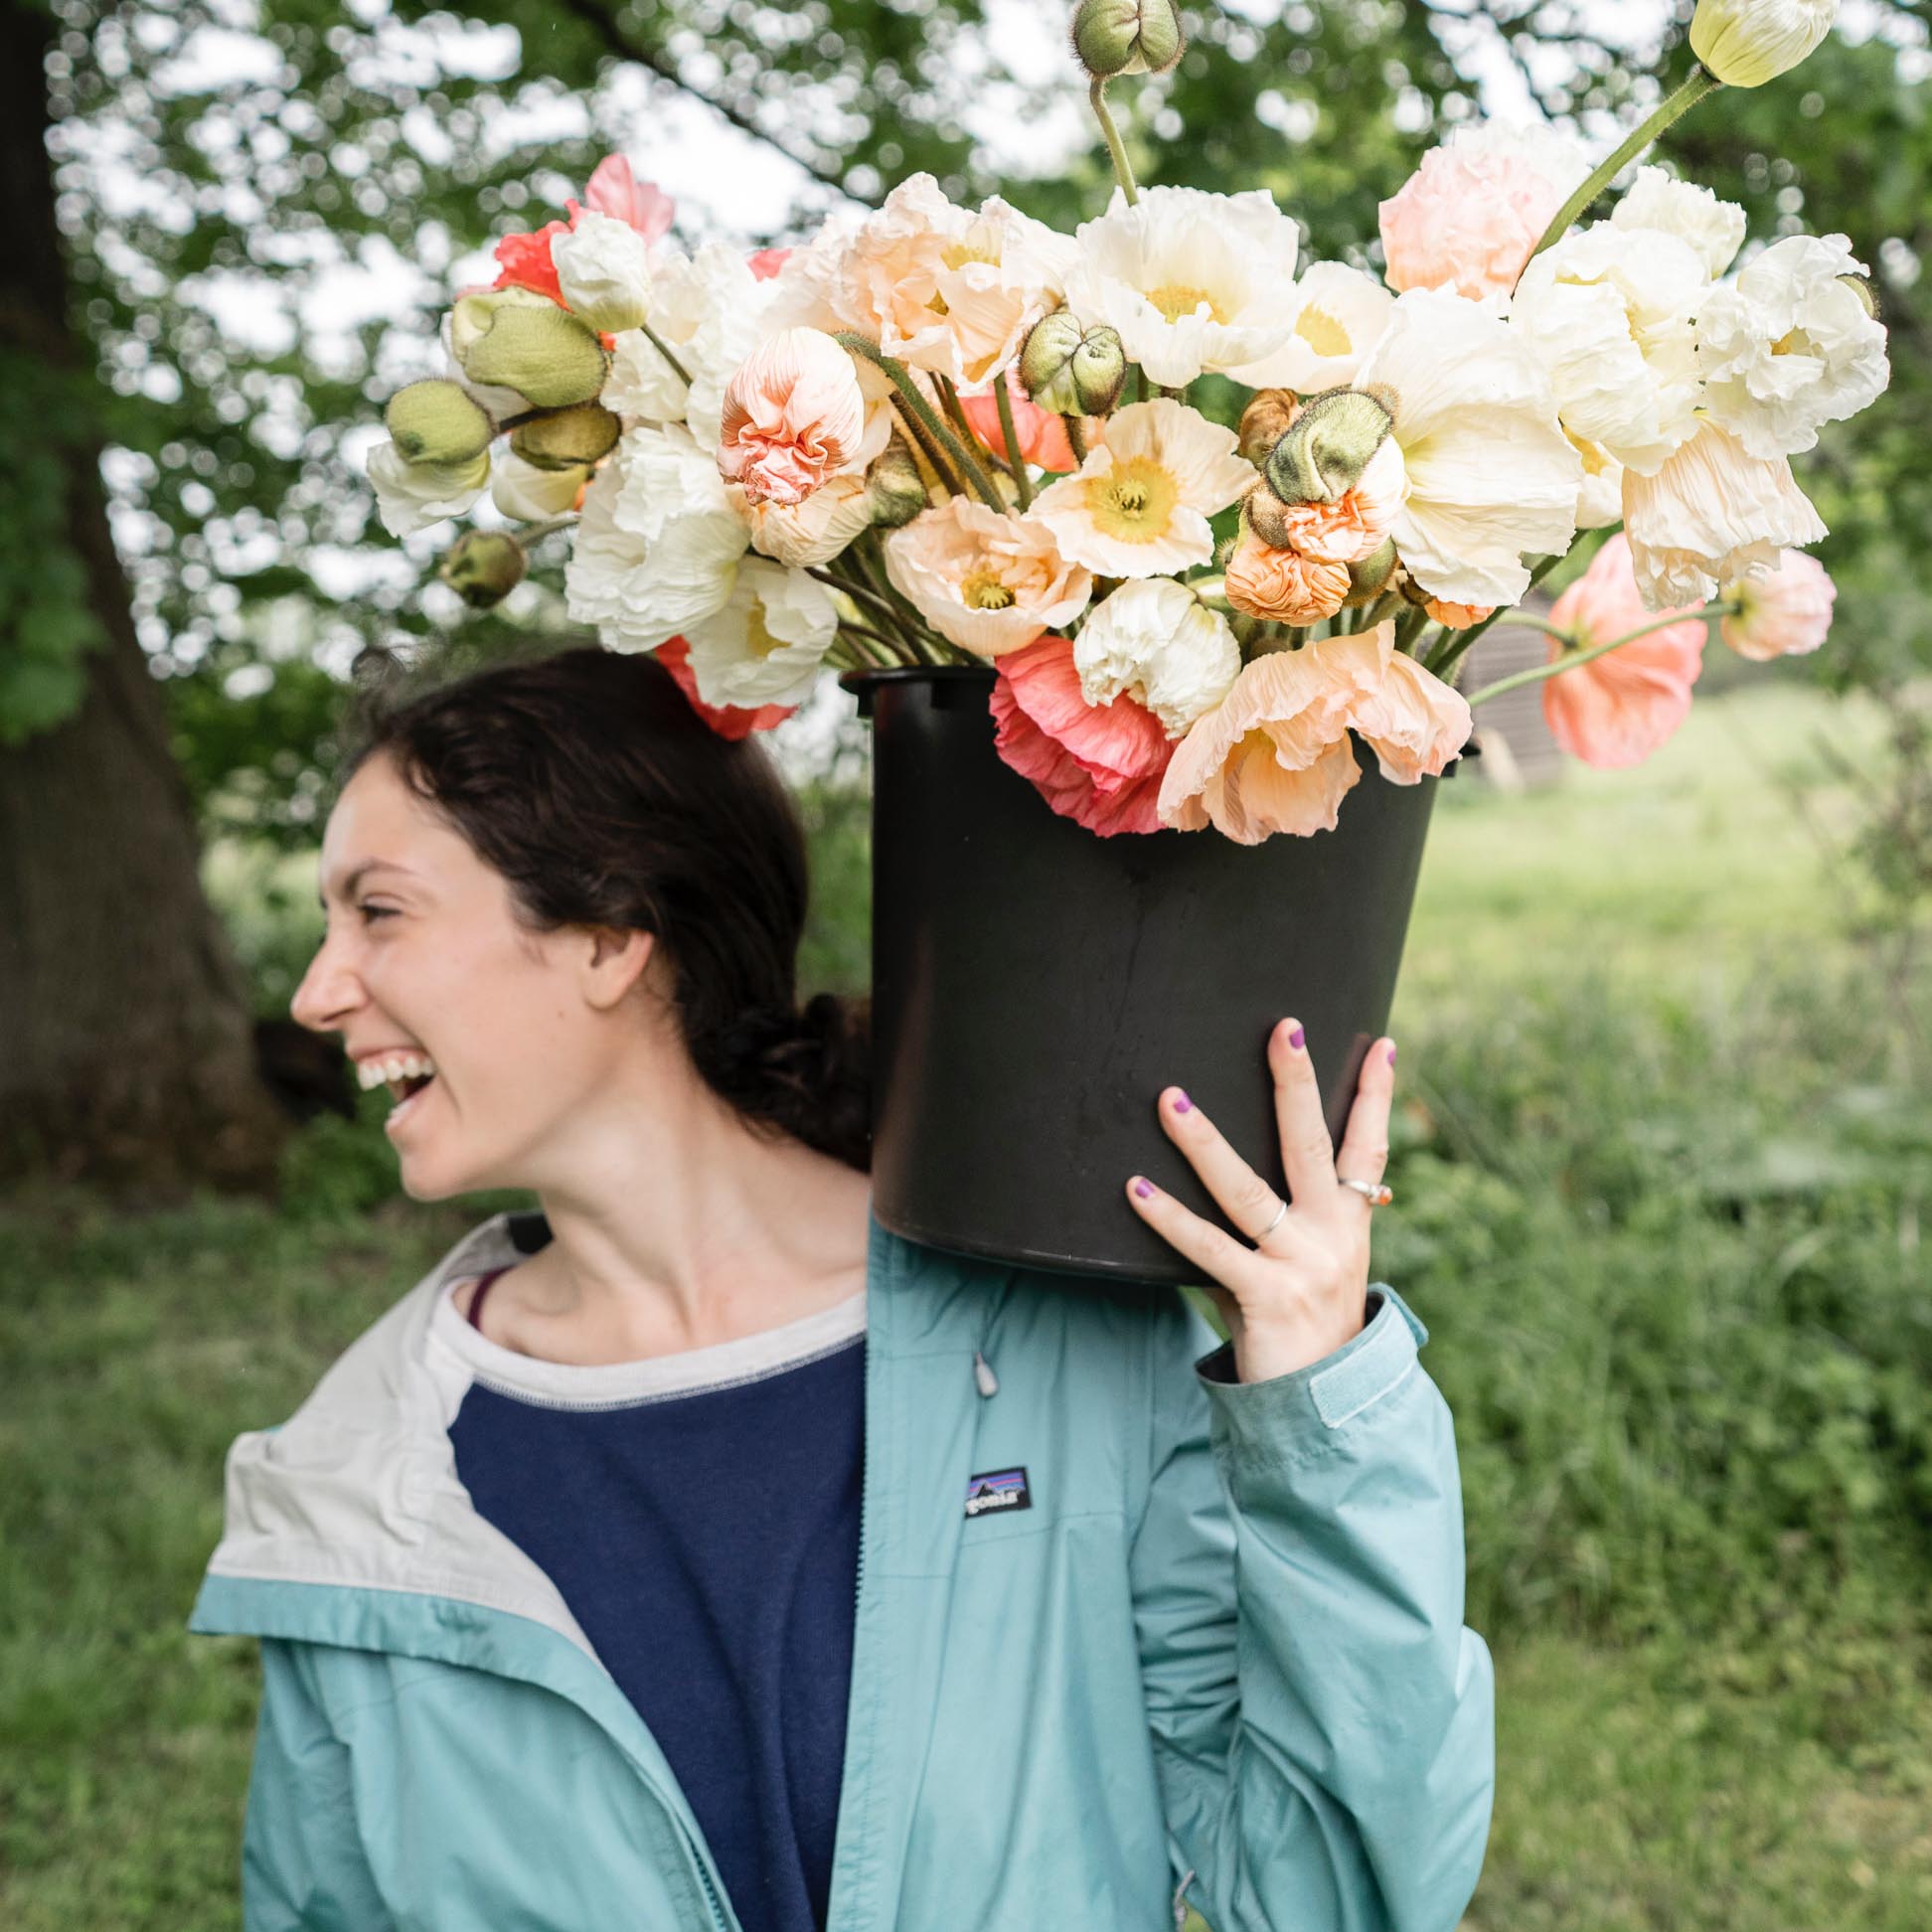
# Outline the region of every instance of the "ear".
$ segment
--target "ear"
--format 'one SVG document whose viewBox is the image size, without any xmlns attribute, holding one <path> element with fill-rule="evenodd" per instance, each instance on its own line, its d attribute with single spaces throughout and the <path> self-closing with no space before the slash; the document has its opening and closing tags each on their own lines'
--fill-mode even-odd
<svg viewBox="0 0 1932 1932">
<path fill-rule="evenodd" d="M 579 961 L 579 981 L 586 1003 L 598 1011 L 612 1010 L 625 998 L 644 973 L 655 952 L 655 935 L 638 930 L 599 927 L 589 929 Z"/>
</svg>

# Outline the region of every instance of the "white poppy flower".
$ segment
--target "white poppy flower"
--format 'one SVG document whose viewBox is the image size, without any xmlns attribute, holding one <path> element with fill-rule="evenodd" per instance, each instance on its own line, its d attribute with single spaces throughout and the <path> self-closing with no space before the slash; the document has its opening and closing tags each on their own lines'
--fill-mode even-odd
<svg viewBox="0 0 1932 1932">
<path fill-rule="evenodd" d="M 1511 324 L 1548 373 L 1563 426 L 1576 436 L 1596 443 L 1627 467 L 1648 475 L 1694 432 L 1698 389 L 1694 315 L 1710 281 L 1703 261 L 1689 244 L 1662 231 L 1621 229 L 1611 224 L 1598 224 L 1569 236 L 1530 263 L 1511 302 Z"/>
<path fill-rule="evenodd" d="M 562 469 L 542 469 L 511 452 L 498 459 L 490 489 L 497 509 L 510 518 L 528 522 L 543 522 L 567 514 L 575 507 L 577 494 L 591 474 L 589 465 L 576 465 Z"/>
<path fill-rule="evenodd" d="M 1209 562 L 1214 547 L 1208 518 L 1238 500 L 1256 481 L 1255 469 L 1236 454 L 1236 433 L 1169 398 L 1123 407 L 1108 419 L 1106 445 L 1090 451 L 1081 470 L 1050 485 L 1035 499 L 1032 516 L 1050 530 L 1063 558 L 1097 573 L 1119 577 L 1160 576 Z"/>
<path fill-rule="evenodd" d="M 1822 238 L 1792 237 L 1767 248 L 1706 299 L 1697 317 L 1698 357 L 1709 414 L 1735 434 L 1752 455 L 1767 459 L 1811 450 L 1824 423 L 1851 416 L 1868 405 L 1889 384 L 1886 333 L 1857 291 L 1840 278 L 1862 273 L 1844 235 Z"/>
<path fill-rule="evenodd" d="M 379 518 L 391 537 L 404 538 L 467 511 L 480 496 L 490 477 L 490 456 L 487 449 L 465 464 L 410 463 L 391 440 L 384 440 L 371 449 L 366 468 L 376 494 Z"/>
<path fill-rule="evenodd" d="M 1093 609 L 1081 626 L 1074 648 L 1074 663 L 1087 704 L 1101 708 L 1125 693 L 1158 716 L 1171 737 L 1180 735 L 1225 697 L 1242 667 L 1239 646 L 1227 619 L 1202 602 L 1186 584 L 1164 576 L 1124 583 Z"/>
<path fill-rule="evenodd" d="M 1646 607 L 1659 610 L 1707 601 L 1720 583 L 1774 569 L 1782 550 L 1814 544 L 1829 532 L 1795 482 L 1787 459 L 1758 459 L 1715 421 L 1703 421 L 1697 433 L 1652 477 L 1626 476 L 1625 521 L 1633 564 Z"/>
<path fill-rule="evenodd" d="M 826 564 L 841 553 L 875 521 L 876 507 L 869 478 L 858 472 L 835 476 L 799 503 L 789 506 L 770 500 L 752 503 L 738 485 L 727 486 L 727 495 L 748 524 L 752 549 L 787 565 L 802 568 Z"/>
<path fill-rule="evenodd" d="M 650 273 L 647 239 L 627 223 L 591 209 L 580 209 L 571 230 L 553 239 L 551 254 L 565 304 L 592 328 L 611 334 L 639 328 L 649 313 Z"/>
<path fill-rule="evenodd" d="M 1757 86 L 1784 74 L 1807 58 L 1827 36 L 1838 12 L 1839 0 L 1698 0 L 1690 31 L 1691 46 L 1699 62 L 1723 83 L 1741 87 Z"/>
<path fill-rule="evenodd" d="M 736 569 L 749 542 L 745 521 L 733 507 L 710 447 L 702 448 L 684 427 L 644 425 L 628 430 L 587 491 L 565 574 L 566 606 L 571 619 L 595 625 L 606 646 L 622 650 L 648 650 L 723 607 L 731 592 Z"/>
<path fill-rule="evenodd" d="M 706 704 L 753 709 L 763 704 L 796 704 L 809 695 L 838 629 L 838 612 L 829 590 L 806 572 L 758 558 L 747 558 L 737 565 L 728 596 L 715 612 L 684 624 L 690 664 L 701 697 Z"/>
<path fill-rule="evenodd" d="M 1396 297 L 1372 275 L 1341 263 L 1325 262 L 1309 265 L 1295 285 L 1289 313 L 1290 333 L 1280 348 L 1258 362 L 1228 371 L 1234 380 L 1254 388 L 1285 387 L 1305 396 L 1352 384 L 1364 360 L 1386 327 Z"/>
<path fill-rule="evenodd" d="M 1385 394 L 1395 416 L 1391 433 L 1403 452 L 1410 491 L 1391 528 L 1401 560 L 1413 580 L 1437 600 L 1485 606 L 1513 604 L 1529 585 L 1523 554 L 1565 554 L 1573 540 L 1582 463 L 1559 423 L 1547 376 L 1521 336 L 1480 304 L 1444 290 L 1415 290 L 1398 297 L 1388 330 L 1363 367 L 1357 386 Z"/>
<path fill-rule="evenodd" d="M 1066 304 L 1084 322 L 1110 324 L 1119 334 L 1129 359 L 1142 365 L 1149 381 L 1170 389 L 1186 386 L 1206 371 L 1228 372 L 1256 363 L 1283 345 L 1292 326 L 1299 232 L 1264 189 L 1226 196 L 1189 188 L 1153 187 L 1131 206 L 1117 188 L 1106 214 L 1077 229 L 1078 257 L 1066 279 Z"/>
<path fill-rule="evenodd" d="M 1722 275 L 1734 260 L 1746 233 L 1746 215 L 1739 206 L 1720 200 L 1710 189 L 1676 178 L 1659 166 L 1641 168 L 1632 187 L 1613 211 L 1610 220 L 1618 229 L 1659 231 L 1675 237 L 1694 249 L 1712 280 Z"/>
<path fill-rule="evenodd" d="M 1576 523 L 1579 531 L 1598 529 L 1620 522 L 1623 515 L 1624 466 L 1598 445 L 1570 434 L 1570 439 L 1583 463 L 1583 478 L 1578 500 Z"/>
</svg>

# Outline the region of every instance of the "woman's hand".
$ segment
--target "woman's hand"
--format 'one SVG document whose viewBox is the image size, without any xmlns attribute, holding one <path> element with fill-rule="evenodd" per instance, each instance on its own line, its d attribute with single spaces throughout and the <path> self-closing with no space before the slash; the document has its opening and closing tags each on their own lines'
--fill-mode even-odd
<svg viewBox="0 0 1932 1932">
<path fill-rule="evenodd" d="M 1239 1157 L 1179 1087 L 1165 1088 L 1158 1101 L 1161 1122 L 1233 1225 L 1261 1244 L 1249 1247 L 1138 1175 L 1127 1183 L 1128 1200 L 1145 1221 L 1204 1272 L 1205 1284 L 1228 1323 L 1240 1380 L 1257 1381 L 1305 1368 L 1341 1348 L 1365 1326 L 1371 1207 L 1363 1195 L 1340 1184 L 1338 1176 L 1379 1184 L 1385 1167 L 1395 1051 L 1392 1041 L 1379 1040 L 1367 1055 L 1339 1157 L 1332 1150 L 1318 1083 L 1299 1023 L 1283 1019 L 1268 1043 L 1283 1163 L 1292 1199 L 1283 1214 L 1279 1196 Z"/>
</svg>

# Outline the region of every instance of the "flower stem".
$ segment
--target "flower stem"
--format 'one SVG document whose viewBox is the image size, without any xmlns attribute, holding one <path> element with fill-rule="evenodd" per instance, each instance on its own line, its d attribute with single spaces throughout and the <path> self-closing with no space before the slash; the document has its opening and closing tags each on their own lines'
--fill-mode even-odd
<svg viewBox="0 0 1932 1932">
<path fill-rule="evenodd" d="M 1522 613 L 1507 607 L 1498 607 L 1488 618 L 1460 633 L 1443 627 L 1442 639 L 1428 659 L 1423 660 L 1423 667 L 1435 675 L 1446 678 L 1447 671 L 1489 630 L 1500 622 L 1516 622 Z M 1565 554 L 1545 556 L 1532 570 L 1525 590 L 1535 588 L 1564 558 Z"/>
<path fill-rule="evenodd" d="M 1119 131 L 1105 100 L 1106 79 L 1095 77 L 1090 87 L 1090 102 L 1106 144 L 1117 180 L 1128 204 L 1137 204 L 1139 196 L 1132 168 Z"/>
<path fill-rule="evenodd" d="M 1482 689 L 1467 700 L 1472 709 L 1506 692 L 1535 684 L 1578 667 L 1652 633 L 1696 618 L 1706 621 L 1736 613 L 1736 603 L 1719 601 L 1692 612 L 1680 611 L 1662 616 L 1620 637 L 1580 651 L 1566 653 L 1544 665 L 1512 676 Z M 1512 620 L 1527 623 L 1567 641 L 1567 635 L 1548 623 L 1517 613 Z"/>
<path fill-rule="evenodd" d="M 964 411 L 955 387 L 949 378 L 936 374 L 934 381 L 939 390 L 946 416 L 958 431 L 963 444 L 983 463 L 990 462 L 1001 472 L 1011 475 L 1011 467 L 999 454 L 981 443 Z"/>
<path fill-rule="evenodd" d="M 808 574 L 854 600 L 869 606 L 896 630 L 900 621 L 899 613 L 889 599 L 862 581 L 823 566 L 807 566 Z"/>
<path fill-rule="evenodd" d="M 1699 65 L 1694 65 L 1689 78 L 1601 163 L 1556 215 L 1532 252 L 1531 259 L 1553 245 L 1609 186 L 1616 176 L 1688 111 L 1724 83 Z"/>
<path fill-rule="evenodd" d="M 946 452 L 961 475 L 969 479 L 985 502 L 998 511 L 1007 508 L 983 469 L 921 394 L 909 371 L 862 334 L 841 331 L 835 338 L 842 346 L 874 363 L 887 375 L 898 391 L 904 404 L 921 425 Z"/>
<path fill-rule="evenodd" d="M 664 359 L 678 378 L 689 387 L 692 379 L 688 371 L 671 349 L 656 332 L 646 323 L 639 325 L 643 333 Z"/>
<path fill-rule="evenodd" d="M 1008 384 L 1003 373 L 994 383 L 1003 441 L 1018 494 L 1019 508 L 1024 515 L 1031 508 L 1032 490 L 1027 474 L 1027 462 L 1020 449 Z"/>
</svg>

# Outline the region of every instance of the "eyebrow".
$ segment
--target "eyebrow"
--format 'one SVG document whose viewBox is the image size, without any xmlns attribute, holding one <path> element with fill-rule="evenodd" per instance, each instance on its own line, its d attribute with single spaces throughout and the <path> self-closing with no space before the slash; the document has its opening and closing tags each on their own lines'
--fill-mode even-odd
<svg viewBox="0 0 1932 1932">
<path fill-rule="evenodd" d="M 344 899 L 352 897 L 358 886 L 369 873 L 379 871 L 391 871 L 412 878 L 416 876 L 407 868 L 396 862 L 377 859 L 363 862 L 351 871 L 341 885 L 339 894 Z M 328 899 L 323 891 L 318 891 L 317 900 L 319 906 L 326 911 Z"/>
</svg>

